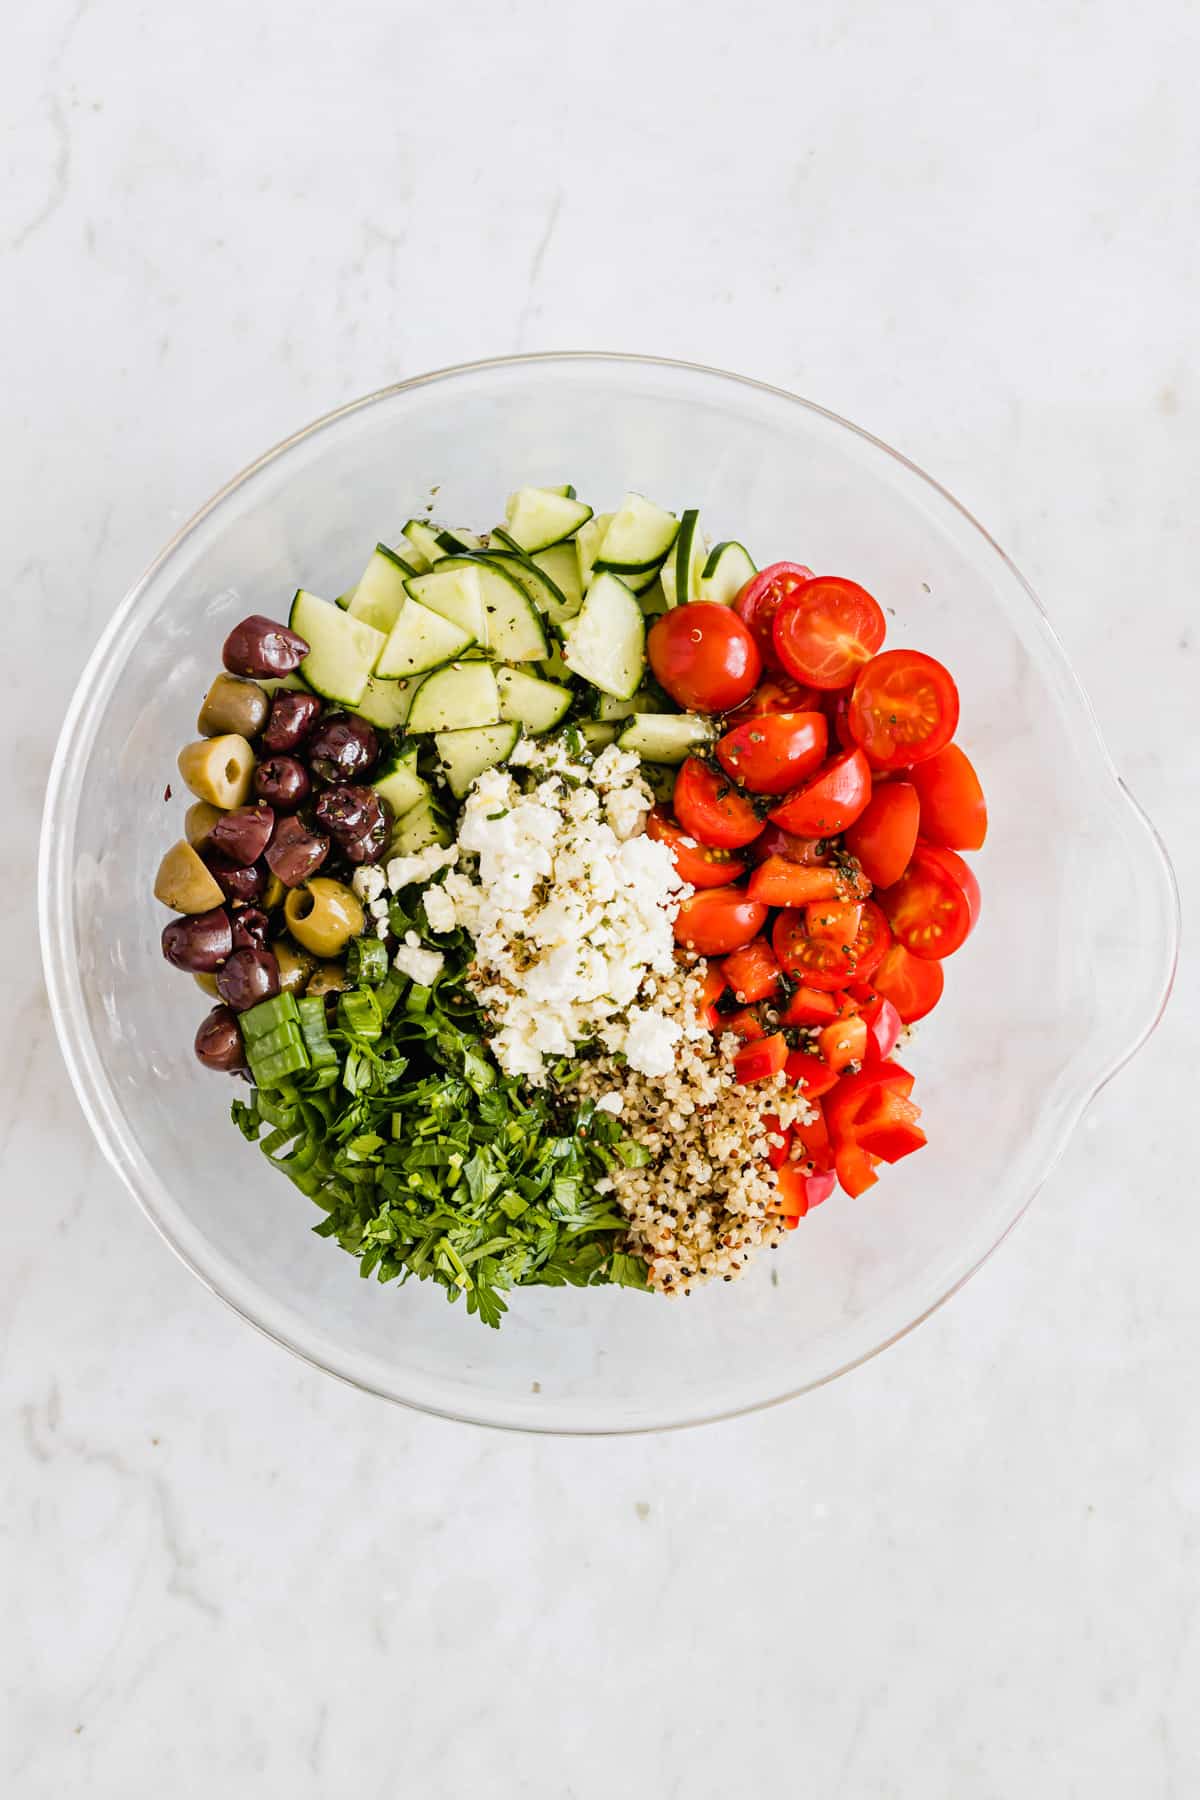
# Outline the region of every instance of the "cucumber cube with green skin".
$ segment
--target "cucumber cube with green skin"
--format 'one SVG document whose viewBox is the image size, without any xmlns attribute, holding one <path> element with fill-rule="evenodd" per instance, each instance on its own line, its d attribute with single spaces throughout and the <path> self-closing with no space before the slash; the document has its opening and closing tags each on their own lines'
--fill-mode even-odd
<svg viewBox="0 0 1200 1800">
<path fill-rule="evenodd" d="M 288 623 L 311 647 L 300 668 L 308 685 L 323 698 L 353 707 L 360 700 L 388 639 L 372 626 L 305 590 L 299 590 L 293 600 Z"/>
<path fill-rule="evenodd" d="M 498 667 L 496 673 L 502 719 L 517 723 L 533 734 L 549 731 L 563 719 L 570 708 L 573 696 L 570 688 L 559 683 L 541 679 L 520 668 Z"/>
<path fill-rule="evenodd" d="M 415 694 L 408 721 L 408 730 L 414 734 L 472 728 L 500 723 L 499 694 L 494 668 L 487 662 L 459 662 L 438 670 L 426 677 Z"/>
<path fill-rule="evenodd" d="M 406 599 L 405 581 L 416 573 L 385 545 L 380 544 L 375 550 L 351 596 L 347 608 L 350 616 L 364 621 L 386 634 L 392 630 Z"/>
<path fill-rule="evenodd" d="M 635 594 L 615 575 L 606 571 L 595 575 L 579 615 L 569 623 L 569 635 L 564 639 L 563 658 L 572 672 L 616 699 L 629 699 L 637 692 L 645 672 L 645 621 Z"/>
<path fill-rule="evenodd" d="M 647 761 L 668 765 L 680 764 L 690 755 L 710 745 L 716 735 L 711 720 L 692 713 L 674 714 L 640 713 L 624 727 L 618 740 L 620 748 L 634 752 Z"/>
<path fill-rule="evenodd" d="M 406 588 L 409 596 L 460 627 L 475 642 L 487 648 L 489 637 L 479 570 L 473 562 L 446 558 L 442 565 L 425 574 L 407 579 Z"/>
<path fill-rule="evenodd" d="M 592 517 L 592 509 L 578 500 L 542 489 L 526 487 L 510 495 L 506 511 L 507 530 L 510 536 L 523 550 L 532 553 L 567 539 Z"/>
<path fill-rule="evenodd" d="M 514 722 L 505 722 L 493 726 L 462 729 L 436 733 L 434 740 L 451 791 L 458 800 L 464 798 L 478 775 L 504 762 L 512 752 L 520 734 L 520 725 Z"/>
<path fill-rule="evenodd" d="M 756 567 L 743 545 L 734 541 L 726 541 L 716 545 L 707 557 L 698 583 L 698 597 L 705 601 L 732 606 L 742 590 L 757 572 Z"/>
<path fill-rule="evenodd" d="M 434 804 L 431 795 L 427 793 L 394 827 L 388 851 L 388 857 L 413 855 L 432 846 L 447 848 L 453 842 L 453 833 L 447 821 Z"/>
<path fill-rule="evenodd" d="M 471 633 L 458 624 L 410 597 L 387 639 L 375 673 L 381 678 L 403 679 L 435 669 L 459 656 L 475 642 Z"/>
</svg>

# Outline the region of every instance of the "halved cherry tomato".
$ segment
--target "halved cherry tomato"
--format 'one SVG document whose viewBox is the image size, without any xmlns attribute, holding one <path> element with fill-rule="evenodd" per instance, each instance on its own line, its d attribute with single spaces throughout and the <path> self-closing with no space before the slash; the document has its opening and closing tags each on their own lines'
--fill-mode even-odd
<svg viewBox="0 0 1200 1800">
<path fill-rule="evenodd" d="M 830 1069 L 839 1073 L 852 1063 L 862 1063 L 866 1058 L 868 1043 L 868 1026 L 860 1014 L 826 1025 L 820 1032 L 817 1039 L 820 1055 Z"/>
<path fill-rule="evenodd" d="M 896 939 L 915 956 L 937 961 L 951 954 L 963 944 L 974 923 L 972 905 L 960 873 L 944 860 L 952 857 L 961 864 L 954 852 L 919 843 L 901 880 L 879 893 L 879 900 Z M 966 866 L 960 865 L 973 889 L 978 908 L 978 887 Z"/>
<path fill-rule="evenodd" d="M 697 891 L 682 901 L 674 923 L 675 942 L 706 956 L 723 956 L 747 943 L 760 932 L 768 914 L 768 907 L 750 899 L 743 889 L 733 887 Z"/>
<path fill-rule="evenodd" d="M 780 827 L 766 824 L 762 834 L 748 850 L 748 860 L 752 863 L 759 863 L 771 856 L 778 856 L 789 862 L 808 866 L 826 863 L 828 855 L 828 847 L 821 838 L 803 837 L 784 831 Z"/>
<path fill-rule="evenodd" d="M 707 962 L 701 984 L 698 1009 L 700 1019 L 714 1031 L 720 1028 L 720 1016 L 715 1005 L 728 986 L 722 964 L 718 962 Z"/>
<path fill-rule="evenodd" d="M 683 827 L 660 807 L 655 807 L 647 817 L 646 834 L 654 840 L 666 843 L 671 850 L 676 870 L 683 881 L 696 888 L 710 887 L 730 884 L 743 874 L 746 866 L 745 860 L 728 850 L 705 845 L 689 838 Z"/>
<path fill-rule="evenodd" d="M 813 901 L 836 902 L 845 891 L 835 868 L 806 867 L 773 855 L 758 866 L 751 875 L 748 891 L 752 897 L 772 906 L 801 906 Z"/>
<path fill-rule="evenodd" d="M 727 715 L 726 724 L 731 727 L 748 719 L 766 714 L 810 711 L 821 709 L 824 696 L 809 684 L 796 682 L 784 673 L 765 675 L 747 700 L 735 711 Z"/>
<path fill-rule="evenodd" d="M 722 1032 L 730 1032 L 745 1042 L 749 1042 L 762 1039 L 767 1035 L 757 1016 L 750 1007 L 743 1007 L 734 1012 L 720 1015 L 718 1029 Z"/>
<path fill-rule="evenodd" d="M 842 988 L 848 980 L 868 980 L 884 953 L 891 937 L 887 921 L 879 906 L 869 900 L 864 903 L 860 928 L 852 944 L 848 946 L 809 936 L 805 929 L 803 915 L 791 910 L 779 912 L 772 930 L 772 944 L 781 966 L 787 974 L 799 977 L 805 986 L 831 991 Z"/>
<path fill-rule="evenodd" d="M 810 937 L 827 939 L 837 944 L 851 944 L 857 935 L 861 920 L 862 904 L 855 902 L 835 901 L 809 903 L 805 908 L 805 927 Z"/>
<path fill-rule="evenodd" d="M 688 757 L 677 775 L 673 796 L 674 812 L 685 833 L 703 845 L 715 848 L 736 849 L 748 844 L 761 833 L 763 826 L 750 801 L 723 775 L 718 774 L 698 758 Z"/>
<path fill-rule="evenodd" d="M 767 814 L 771 822 L 801 836 L 828 837 L 844 832 L 864 811 L 871 797 L 871 773 L 869 764 L 861 749 L 844 752 L 830 760 L 817 774 Z"/>
<path fill-rule="evenodd" d="M 802 1145 L 804 1156 L 797 1159 L 801 1164 L 810 1163 L 815 1169 L 826 1170 L 833 1169 L 834 1154 L 825 1119 L 822 1101 L 809 1095 L 809 1102 L 815 1112 L 815 1117 L 809 1122 L 796 1122 L 792 1129 L 794 1141 Z"/>
<path fill-rule="evenodd" d="M 772 628 L 775 653 L 786 672 L 823 690 L 835 690 L 851 685 L 859 668 L 878 652 L 886 634 L 886 619 L 876 600 L 858 584 L 838 577 L 815 577 L 782 599 L 776 611 Z"/>
<path fill-rule="evenodd" d="M 982 787 L 968 756 L 953 742 L 935 755 L 917 764 L 911 771 L 911 781 L 919 797 L 921 834 L 934 842 L 957 851 L 981 849 L 987 834 L 987 809 Z"/>
<path fill-rule="evenodd" d="M 981 906 L 981 894 L 977 879 L 972 869 L 962 856 L 950 848 L 930 843 L 921 839 L 918 846 L 961 886 L 966 897 L 970 914 L 970 929 L 974 929 L 979 917 Z"/>
<path fill-rule="evenodd" d="M 742 589 L 735 602 L 735 610 L 751 631 L 767 666 L 777 670 L 780 666 L 774 647 L 772 627 L 775 614 L 782 600 L 812 579 L 813 571 L 806 566 L 780 561 L 758 572 Z"/>
<path fill-rule="evenodd" d="M 825 715 L 817 710 L 763 714 L 739 724 L 719 738 L 715 756 L 730 776 L 753 793 L 775 795 L 787 793 L 823 764 L 827 748 L 828 728 Z"/>
<path fill-rule="evenodd" d="M 825 991 L 800 985 L 794 990 L 782 1015 L 784 1024 L 805 1028 L 821 1026 L 834 1022 L 840 1015 L 839 996 L 831 991 Z"/>
<path fill-rule="evenodd" d="M 777 990 L 781 980 L 781 971 L 771 946 L 765 938 L 759 937 L 726 958 L 722 967 L 727 983 L 739 1001 L 752 1004 L 769 999 Z"/>
<path fill-rule="evenodd" d="M 734 1079 L 741 1084 L 751 1084 L 767 1079 L 783 1070 L 788 1056 L 787 1042 L 782 1032 L 777 1032 L 756 1042 L 744 1044 L 735 1054 L 733 1060 Z"/>
<path fill-rule="evenodd" d="M 940 964 L 912 956 L 899 942 L 889 946 L 872 977 L 873 984 L 879 994 L 886 997 L 895 1008 L 904 1023 L 913 1023 L 931 1012 L 942 996 L 944 985 L 944 974 Z"/>
<path fill-rule="evenodd" d="M 871 882 L 878 887 L 889 886 L 900 879 L 915 847 L 921 810 L 915 786 L 905 780 L 874 785 L 871 799 L 864 811 L 846 832 L 846 847 L 860 862 Z"/>
<path fill-rule="evenodd" d="M 833 737 L 842 748 L 851 749 L 856 747 L 856 742 L 850 730 L 848 719 L 848 711 L 850 700 L 850 692 L 844 689 L 825 694 L 827 714 L 829 718 Z"/>
<path fill-rule="evenodd" d="M 711 602 L 692 602 L 665 612 L 651 628 L 647 642 L 647 655 L 656 680 L 684 709 L 720 714 L 740 705 L 755 688 L 763 667 L 759 648 L 749 629 L 730 607 Z"/>
<path fill-rule="evenodd" d="M 783 1127 L 776 1115 L 764 1114 L 762 1120 L 764 1128 L 769 1135 L 779 1137 L 784 1141 L 779 1145 L 768 1145 L 766 1155 L 769 1166 L 777 1170 L 787 1161 L 794 1135 L 794 1126 Z"/>
<path fill-rule="evenodd" d="M 887 1061 L 891 1056 L 901 1036 L 903 1024 L 900 1014 L 893 1002 L 881 994 L 876 994 L 874 998 L 863 1006 L 860 1015 L 867 1029 L 866 1061 L 874 1063 Z"/>
<path fill-rule="evenodd" d="M 811 1101 L 827 1093 L 836 1086 L 839 1078 L 837 1073 L 829 1068 L 816 1056 L 806 1051 L 797 1050 L 789 1052 L 784 1067 L 787 1080 L 796 1086 L 802 1088 L 806 1099 Z"/>
<path fill-rule="evenodd" d="M 863 748 L 873 769 L 894 770 L 933 757 L 950 742 L 959 721 L 959 695 L 952 677 L 940 662 L 915 650 L 894 650 L 875 657 L 857 675 L 846 718 L 854 740 Z"/>
</svg>

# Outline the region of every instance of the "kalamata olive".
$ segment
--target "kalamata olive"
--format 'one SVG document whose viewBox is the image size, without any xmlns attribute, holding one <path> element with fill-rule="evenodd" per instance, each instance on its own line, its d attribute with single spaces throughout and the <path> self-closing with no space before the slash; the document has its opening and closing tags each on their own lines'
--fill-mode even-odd
<svg viewBox="0 0 1200 1800">
<path fill-rule="evenodd" d="M 311 779 L 305 766 L 293 756 L 275 755 L 259 765 L 254 772 L 254 788 L 260 799 L 270 804 L 277 813 L 293 811 L 303 803 L 311 791 Z"/>
<path fill-rule="evenodd" d="M 237 1073 L 246 1067 L 243 1042 L 234 1012 L 226 1005 L 215 1006 L 201 1023 L 194 1041 L 195 1055 L 204 1066 L 218 1072 Z"/>
<path fill-rule="evenodd" d="M 298 668 L 309 651 L 308 643 L 287 627 L 262 615 L 251 615 L 236 626 L 225 641 L 222 657 L 225 668 L 234 675 L 255 678 L 274 678 L 286 676 Z"/>
<path fill-rule="evenodd" d="M 164 928 L 161 941 L 164 956 L 173 966 L 187 973 L 212 972 L 220 969 L 233 950 L 232 927 L 229 916 L 223 908 L 214 908 L 209 911 L 172 920 Z"/>
<path fill-rule="evenodd" d="M 369 774 L 378 760 L 379 749 L 377 736 L 372 726 L 363 720 L 345 713 L 335 712 L 326 715 L 308 743 L 306 755 L 313 774 L 323 781 L 331 783 L 344 783 Z"/>
<path fill-rule="evenodd" d="M 237 1012 L 241 1012 L 279 993 L 279 971 L 274 955 L 265 948 L 253 947 L 234 951 L 218 973 L 217 983 L 222 999 Z"/>
<path fill-rule="evenodd" d="M 384 855 L 390 842 L 391 826 L 386 803 L 379 803 L 377 812 L 364 832 L 354 839 L 340 846 L 344 855 L 351 863 L 358 865 L 376 864 Z"/>
<path fill-rule="evenodd" d="M 240 807 L 222 816 L 212 828 L 206 848 L 214 849 L 233 862 L 244 865 L 254 864 L 263 854 L 274 830 L 275 816 L 270 805 L 261 801 L 256 804 Z"/>
<path fill-rule="evenodd" d="M 267 876 L 262 864 L 242 865 L 207 847 L 203 853 L 204 861 L 227 900 L 249 904 L 260 900 L 265 889 Z"/>
<path fill-rule="evenodd" d="M 269 928 L 268 914 L 259 907 L 246 906 L 233 911 L 232 918 L 233 944 L 235 949 L 265 947 Z"/>
<path fill-rule="evenodd" d="M 314 728 L 323 710 L 321 700 L 313 694 L 300 691 L 283 690 L 276 693 L 271 703 L 270 715 L 262 735 L 262 746 L 272 754 L 291 752 L 304 742 Z"/>
<path fill-rule="evenodd" d="M 197 727 L 203 737 L 234 733 L 251 740 L 258 735 L 267 717 L 270 703 L 266 692 L 255 683 L 227 673 L 221 673 L 215 678 L 206 695 L 198 716 Z"/>
<path fill-rule="evenodd" d="M 325 836 L 311 832 L 297 817 L 289 816 L 278 820 L 272 841 L 266 852 L 266 861 L 271 871 L 288 889 L 300 887 L 324 863 L 329 851 L 329 840 Z"/>
<path fill-rule="evenodd" d="M 371 826 L 378 811 L 378 797 L 372 788 L 359 785 L 339 785 L 323 791 L 316 802 L 315 814 L 318 821 L 339 845 L 359 836 Z"/>
</svg>

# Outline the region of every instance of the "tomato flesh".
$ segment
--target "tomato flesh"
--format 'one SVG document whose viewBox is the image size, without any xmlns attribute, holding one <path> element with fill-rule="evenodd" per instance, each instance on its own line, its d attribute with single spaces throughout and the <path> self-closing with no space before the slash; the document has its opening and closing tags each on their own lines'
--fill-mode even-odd
<svg viewBox="0 0 1200 1800">
<path fill-rule="evenodd" d="M 820 767 L 825 758 L 828 740 L 828 726 L 824 714 L 816 710 L 762 714 L 740 723 L 721 737 L 716 747 L 717 759 L 732 778 L 755 794 L 784 795 Z"/>
<path fill-rule="evenodd" d="M 919 799 L 921 834 L 936 843 L 957 851 L 980 849 L 985 842 L 987 831 L 987 808 L 981 784 L 971 761 L 956 744 L 951 743 L 934 755 L 914 766 L 910 777 Z"/>
<path fill-rule="evenodd" d="M 928 1015 L 941 999 L 944 987 L 944 973 L 939 963 L 915 957 L 898 942 L 894 942 L 887 949 L 871 979 L 877 992 L 891 1003 L 904 1023 L 912 1023 Z"/>
<path fill-rule="evenodd" d="M 853 1063 L 862 1063 L 866 1057 L 868 1045 L 868 1026 L 860 1014 L 849 1018 L 838 1020 L 822 1028 L 817 1039 L 819 1053 L 829 1068 L 839 1073 Z"/>
<path fill-rule="evenodd" d="M 763 826 L 750 801 L 735 789 L 730 781 L 697 758 L 690 757 L 684 763 L 676 779 L 673 802 L 676 817 L 686 834 L 705 846 L 720 849 L 737 849 L 749 844 L 761 833 Z"/>
<path fill-rule="evenodd" d="M 785 973 L 797 977 L 805 986 L 831 992 L 840 989 L 851 979 L 866 980 L 880 961 L 890 940 L 887 919 L 873 900 L 863 904 L 862 920 L 856 938 L 848 945 L 810 936 L 805 929 L 803 915 L 791 910 L 779 912 L 773 927 L 772 942 L 776 956 Z"/>
<path fill-rule="evenodd" d="M 873 769 L 894 770 L 929 759 L 945 748 L 958 726 L 959 695 L 952 677 L 940 662 L 915 650 L 893 650 L 874 657 L 857 674 L 846 718 L 851 736 L 865 752 Z"/>
<path fill-rule="evenodd" d="M 773 641 L 772 628 L 775 615 L 781 602 L 812 579 L 813 571 L 806 566 L 780 561 L 758 572 L 742 589 L 735 602 L 735 610 L 754 636 L 765 664 L 774 670 L 780 667 Z"/>
<path fill-rule="evenodd" d="M 813 901 L 837 902 L 845 890 L 835 868 L 806 867 L 772 856 L 758 866 L 751 875 L 748 890 L 752 897 L 772 906 L 801 906 Z"/>
<path fill-rule="evenodd" d="M 773 996 L 780 985 L 781 973 L 777 960 L 769 942 L 760 936 L 726 958 L 723 965 L 723 971 L 726 982 L 738 1000 L 750 1004 L 766 1000 Z"/>
<path fill-rule="evenodd" d="M 735 712 L 728 715 L 726 722 L 731 727 L 748 719 L 774 713 L 804 712 L 821 709 L 824 696 L 809 684 L 796 682 L 785 674 L 766 674 L 749 697 Z"/>
<path fill-rule="evenodd" d="M 886 619 L 876 600 L 858 584 L 838 577 L 815 577 L 782 599 L 775 613 L 772 629 L 775 654 L 787 673 L 824 691 L 848 687 L 858 671 L 882 646 L 886 632 Z"/>
<path fill-rule="evenodd" d="M 791 794 L 768 814 L 770 821 L 795 834 L 820 838 L 837 835 L 845 831 L 864 811 L 871 797 L 871 773 L 869 764 L 861 748 L 841 753 L 826 764 L 814 777 Z"/>
<path fill-rule="evenodd" d="M 653 840 L 666 843 L 671 851 L 677 873 L 688 885 L 698 888 L 729 885 L 744 873 L 746 862 L 728 850 L 702 844 L 689 838 L 684 828 L 660 807 L 655 807 L 647 817 L 646 833 Z"/>
<path fill-rule="evenodd" d="M 743 890 L 733 887 L 697 891 L 683 900 L 674 923 L 675 942 L 704 956 L 723 956 L 747 944 L 760 932 L 768 914 L 768 907 L 750 899 Z"/>
<path fill-rule="evenodd" d="M 827 939 L 836 944 L 850 944 L 856 938 L 861 921 L 862 905 L 856 902 L 834 901 L 809 903 L 805 908 L 805 928 L 810 937 Z"/>
<path fill-rule="evenodd" d="M 916 787 L 908 781 L 893 781 L 874 786 L 869 804 L 845 833 L 846 847 L 858 860 L 873 885 L 879 887 L 890 886 L 901 878 L 916 845 L 921 808 Z"/>
<path fill-rule="evenodd" d="M 722 713 L 740 705 L 754 689 L 762 670 L 762 656 L 753 635 L 733 609 L 713 602 L 692 602 L 664 613 L 651 628 L 647 642 L 647 657 L 657 681 L 683 709 L 707 713 Z"/>
<path fill-rule="evenodd" d="M 955 853 L 919 843 L 901 880 L 879 893 L 879 900 L 896 940 L 915 957 L 939 961 L 961 947 L 973 926 L 972 905 L 959 873 L 943 859 L 953 858 L 961 864 Z M 977 911 L 978 887 L 968 869 L 962 865 L 974 893 Z"/>
</svg>

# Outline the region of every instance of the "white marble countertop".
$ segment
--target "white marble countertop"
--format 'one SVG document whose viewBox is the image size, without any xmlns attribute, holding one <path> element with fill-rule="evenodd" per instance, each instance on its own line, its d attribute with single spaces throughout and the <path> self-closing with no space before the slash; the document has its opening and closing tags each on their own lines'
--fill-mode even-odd
<svg viewBox="0 0 1200 1800">
<path fill-rule="evenodd" d="M 175 1262 L 102 1163 L 64 1080 L 31 947 L 34 840 L 51 747 L 74 678 L 119 595 L 177 524 L 248 458 L 315 414 L 405 373 L 516 348 L 643 348 L 742 369 L 822 400 L 910 452 L 982 516 L 1040 590 L 1095 700 L 1117 761 L 1171 845 L 1187 904 L 1198 897 L 1200 458 L 1197 16 L 1189 7 L 901 5 L 609 6 L 585 28 L 539 0 L 428 9 L 366 0 L 145 7 L 130 0 L 45 0 L 6 21 L 0 80 L 11 171 L 3 189 L 3 569 L 10 925 L 0 944 L 4 1031 L 0 1320 L 0 1791 L 6 1800 L 525 1796 L 533 1800 L 806 1795 L 947 1800 L 1188 1796 L 1200 1792 L 1199 1214 L 1180 1118 L 1195 1073 L 1200 977 L 1187 951 L 1174 1003 L 1152 1044 L 1100 1097 L 1040 1200 L 998 1256 L 949 1306 L 882 1359 L 800 1403 L 731 1426 L 621 1442 L 524 1441 L 411 1416 L 341 1388 L 248 1332 Z"/>
</svg>

